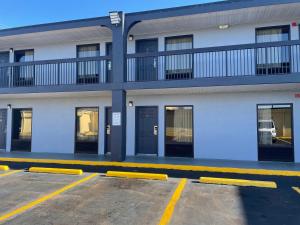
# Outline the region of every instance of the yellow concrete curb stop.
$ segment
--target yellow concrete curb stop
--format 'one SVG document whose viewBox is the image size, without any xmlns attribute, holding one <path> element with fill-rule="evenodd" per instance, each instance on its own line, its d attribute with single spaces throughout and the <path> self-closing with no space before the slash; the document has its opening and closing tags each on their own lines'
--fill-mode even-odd
<svg viewBox="0 0 300 225">
<path fill-rule="evenodd" d="M 35 167 L 31 167 L 29 170 L 29 172 L 38 173 L 45 173 L 58 174 L 75 175 L 82 175 L 83 173 L 84 172 L 80 169 L 69 169 L 55 168 L 51 168 Z"/>
<path fill-rule="evenodd" d="M 199 180 L 201 183 L 212 184 L 230 185 L 239 186 L 245 186 L 269 188 L 277 188 L 277 184 L 275 182 L 265 181 L 250 180 L 234 179 L 221 178 L 207 177 L 201 177 Z"/>
<path fill-rule="evenodd" d="M 112 171 L 108 171 L 106 174 L 107 177 L 115 177 L 128 178 L 143 179 L 160 180 L 164 180 L 164 181 L 168 180 L 168 176 L 167 174 L 163 174 L 145 173 L 127 172 Z"/>
<path fill-rule="evenodd" d="M 5 165 L 0 165 L 0 171 L 6 171 L 10 170 L 9 166 Z"/>
</svg>

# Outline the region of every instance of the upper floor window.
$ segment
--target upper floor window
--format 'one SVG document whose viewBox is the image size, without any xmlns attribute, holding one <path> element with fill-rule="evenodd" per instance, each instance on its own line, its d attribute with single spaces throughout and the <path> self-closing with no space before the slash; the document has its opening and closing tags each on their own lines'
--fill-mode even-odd
<svg viewBox="0 0 300 225">
<path fill-rule="evenodd" d="M 99 48 L 100 50 L 99 44 L 91 44 L 87 45 L 81 45 L 77 46 L 77 56 L 78 58 L 91 57 L 96 57 L 100 55 L 100 53 Z"/>
<path fill-rule="evenodd" d="M 179 50 L 189 49 L 193 48 L 193 36 L 191 35 L 187 35 L 189 36 L 183 36 L 171 37 L 167 37 L 165 41 L 166 47 L 166 51 Z"/>
<path fill-rule="evenodd" d="M 35 69 L 34 65 L 21 65 L 13 67 L 13 77 L 12 81 L 14 86 L 30 86 L 34 85 L 35 79 Z M 34 61 L 34 50 L 19 50 L 14 52 L 14 61 L 17 62 L 29 62 Z"/>
<path fill-rule="evenodd" d="M 85 60 L 77 62 L 77 83 L 80 84 L 89 84 L 98 83 L 99 81 L 99 77 L 100 67 L 101 67 L 98 61 L 94 59 L 90 59 L 92 60 Z M 87 45 L 81 45 L 77 46 L 77 58 L 96 57 L 100 55 L 100 50 L 99 52 L 100 47 L 99 44 L 91 44 Z"/>
<path fill-rule="evenodd" d="M 193 55 L 189 53 L 185 54 L 181 54 L 166 56 L 166 73 L 165 75 L 167 80 L 189 79 L 193 78 Z M 165 47 L 166 51 L 180 50 L 191 49 L 193 48 L 193 38 L 192 34 L 187 36 L 167 37 L 165 40 Z"/>
<path fill-rule="evenodd" d="M 291 53 L 290 46 L 286 45 L 274 47 L 273 46 L 267 47 L 262 47 L 258 48 L 256 52 L 257 58 L 256 73 L 260 75 L 273 74 L 289 74 L 291 71 L 290 55 Z M 290 26 L 284 26 L 261 28 L 256 29 L 256 42 L 259 43 L 273 42 L 286 41 L 290 40 Z"/>
<path fill-rule="evenodd" d="M 258 43 L 271 42 L 286 41 L 290 40 L 290 26 L 288 25 L 284 26 L 274 27 L 258 28 L 256 31 L 256 42 Z"/>
<path fill-rule="evenodd" d="M 15 62 L 27 62 L 34 61 L 34 50 L 17 50 L 19 51 L 15 51 L 14 55 L 15 57 Z"/>
</svg>

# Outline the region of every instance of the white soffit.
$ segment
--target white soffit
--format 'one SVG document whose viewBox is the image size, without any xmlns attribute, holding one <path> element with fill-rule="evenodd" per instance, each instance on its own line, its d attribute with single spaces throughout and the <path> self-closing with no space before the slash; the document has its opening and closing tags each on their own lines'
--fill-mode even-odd
<svg viewBox="0 0 300 225">
<path fill-rule="evenodd" d="M 107 28 L 98 26 L 96 27 L 88 27 L 72 29 L 60 30 L 50 31 L 37 33 L 33 33 L 18 35 L 0 37 L 0 49 L 19 48 L 17 47 L 32 46 L 46 45 L 75 42 L 89 40 L 110 40 L 112 35 L 110 30 Z"/>
<path fill-rule="evenodd" d="M 250 8 L 209 13 L 199 14 L 187 16 L 173 17 L 162 19 L 149 20 L 143 21 L 139 23 L 133 27 L 130 33 L 136 35 L 143 35 L 157 33 L 178 32 L 191 31 L 195 30 L 211 28 L 215 27 L 216 28 L 221 24 L 229 24 L 232 26 L 236 25 L 249 24 L 253 24 L 266 23 L 276 21 L 287 21 L 291 20 L 300 19 L 300 3 L 294 3 L 292 4 L 287 4 L 270 6 Z"/>
</svg>

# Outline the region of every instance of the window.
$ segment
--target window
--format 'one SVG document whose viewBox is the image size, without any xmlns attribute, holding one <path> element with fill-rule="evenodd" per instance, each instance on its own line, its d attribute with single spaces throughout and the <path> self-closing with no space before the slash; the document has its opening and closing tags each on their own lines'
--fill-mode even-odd
<svg viewBox="0 0 300 225">
<path fill-rule="evenodd" d="M 294 161 L 293 139 L 292 118 L 292 104 L 279 104 L 277 105 L 258 105 L 258 134 L 259 156 L 259 160 L 266 161 Z"/>
<path fill-rule="evenodd" d="M 12 113 L 12 117 L 13 121 L 12 124 L 12 151 L 16 150 L 17 151 L 31 151 L 31 147 L 32 127 L 32 109 L 13 109 Z"/>
<path fill-rule="evenodd" d="M 14 86 L 30 86 L 34 84 L 34 81 L 35 69 L 34 65 L 22 65 L 18 66 L 15 66 L 13 72 L 13 82 Z M 21 63 L 34 61 L 34 50 L 19 50 L 14 52 L 14 60 L 15 62 L 19 62 Z"/>
<path fill-rule="evenodd" d="M 290 73 L 290 46 L 280 46 L 278 47 L 265 47 L 257 49 L 257 74 L 261 75 L 272 74 L 285 74 Z M 290 26 L 282 26 L 279 27 L 260 28 L 256 30 L 256 42 L 259 43 L 275 42 L 282 41 L 286 41 L 290 40 Z"/>
<path fill-rule="evenodd" d="M 92 59 L 90 60 L 84 60 L 77 63 L 77 83 L 82 84 L 98 83 L 99 81 L 99 70 L 100 66 L 98 61 Z M 92 57 L 96 57 L 100 56 L 100 50 L 99 52 L 100 47 L 99 44 L 92 44 L 88 45 L 83 45 L 77 46 L 77 57 L 80 58 Z"/>
<path fill-rule="evenodd" d="M 98 152 L 98 108 L 77 108 L 76 111 L 76 147 L 75 152 L 78 153 L 82 153 L 97 154 Z"/>
<path fill-rule="evenodd" d="M 167 80 L 185 79 L 189 79 L 193 78 L 193 54 L 181 54 L 177 55 L 174 55 L 166 56 L 166 73 L 165 75 Z M 165 39 L 165 50 L 168 51 L 179 50 L 192 49 L 193 47 L 193 37 L 190 35 L 188 36 L 169 37 Z"/>
<path fill-rule="evenodd" d="M 186 157 L 194 157 L 193 150 L 193 106 L 167 106 L 165 110 L 165 156 Z"/>
</svg>

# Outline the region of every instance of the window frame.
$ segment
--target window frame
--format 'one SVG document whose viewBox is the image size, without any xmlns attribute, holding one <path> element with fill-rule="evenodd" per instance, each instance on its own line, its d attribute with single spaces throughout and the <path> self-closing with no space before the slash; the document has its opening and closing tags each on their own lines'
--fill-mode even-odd
<svg viewBox="0 0 300 225">
<path fill-rule="evenodd" d="M 269 29 L 288 28 L 289 32 L 288 33 L 288 41 L 292 40 L 291 39 L 291 27 L 288 23 L 287 25 L 277 25 L 273 26 L 257 27 L 255 29 L 255 43 L 261 43 L 257 41 L 257 37 L 258 35 L 257 36 L 258 31 L 263 30 Z M 262 42 L 265 43 L 271 43 L 269 42 Z"/>
<path fill-rule="evenodd" d="M 256 104 L 256 124 L 257 142 L 257 161 L 260 162 L 259 157 L 259 122 L 258 124 L 259 118 L 259 107 L 262 106 L 270 106 L 273 108 L 274 105 L 278 106 L 283 105 L 281 106 L 288 105 L 289 105 L 291 110 L 291 131 L 292 135 L 291 135 L 293 140 L 291 148 L 292 146 L 293 150 L 293 158 L 295 163 L 295 142 L 294 137 L 295 139 L 294 130 L 294 104 L 292 103 L 258 103 L 260 104 Z"/>
<path fill-rule="evenodd" d="M 166 136 L 167 120 L 166 121 L 167 115 L 167 108 L 170 107 L 182 107 L 180 108 L 187 107 L 191 107 L 192 109 L 192 135 L 193 133 L 192 142 L 192 146 L 193 152 L 192 157 L 183 157 L 186 158 L 195 158 L 195 139 L 194 124 L 195 120 L 194 115 L 194 105 L 179 105 L 173 104 L 175 105 L 165 105 L 164 108 L 164 157 L 169 157 L 171 156 L 166 156 Z M 181 156 L 180 158 L 182 158 Z"/>
<path fill-rule="evenodd" d="M 99 57 L 100 55 L 100 43 L 92 43 L 90 44 L 84 44 L 76 45 L 76 58 L 89 58 L 87 57 L 79 57 L 79 49 L 80 47 L 84 47 L 97 46 L 97 50 L 98 52 L 97 56 L 94 57 Z"/>
<path fill-rule="evenodd" d="M 97 109 L 98 113 L 98 127 L 97 144 L 97 151 L 96 155 L 99 155 L 100 149 L 99 151 L 100 141 L 99 143 L 100 139 L 99 137 L 100 131 L 100 107 L 98 106 L 77 106 L 74 111 L 75 115 L 75 119 L 74 136 L 74 140 L 73 142 L 74 146 L 73 150 L 73 154 L 81 154 L 76 151 L 77 135 L 77 123 L 78 125 L 77 116 L 77 110 L 82 109 L 90 108 L 95 109 Z"/>
<path fill-rule="evenodd" d="M 167 66 L 167 62 L 166 58 L 169 56 L 170 57 L 172 57 L 172 55 L 169 55 L 165 56 L 164 63 L 164 79 L 167 80 L 189 80 L 194 78 L 194 54 L 190 53 L 191 55 L 191 78 L 187 79 L 166 79 Z M 171 39 L 182 38 L 191 38 L 192 42 L 191 43 L 192 45 L 190 49 L 194 49 L 194 35 L 192 34 L 187 34 L 185 35 L 180 35 L 172 36 L 168 36 L 164 38 L 164 50 L 167 51 L 173 51 L 171 50 L 167 50 L 167 40 Z M 183 49 L 186 50 L 190 50 L 188 49 Z M 178 55 L 176 56 L 180 56 L 182 55 Z"/>
</svg>

